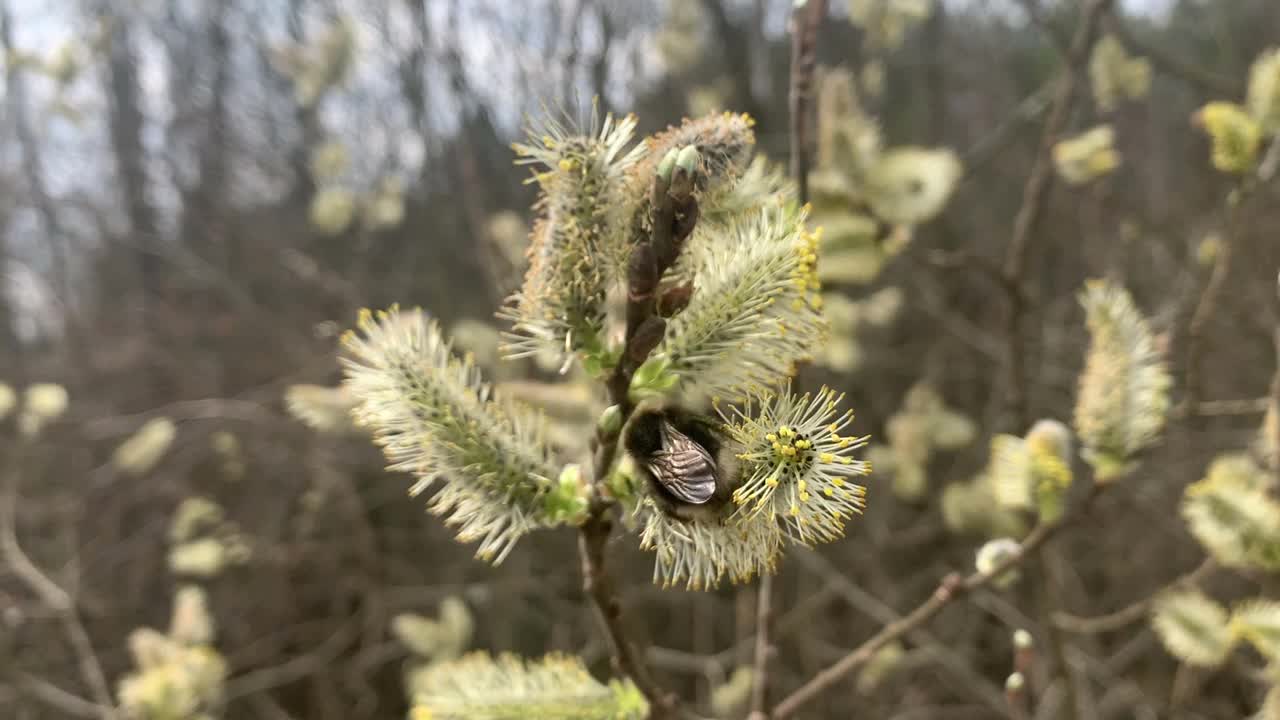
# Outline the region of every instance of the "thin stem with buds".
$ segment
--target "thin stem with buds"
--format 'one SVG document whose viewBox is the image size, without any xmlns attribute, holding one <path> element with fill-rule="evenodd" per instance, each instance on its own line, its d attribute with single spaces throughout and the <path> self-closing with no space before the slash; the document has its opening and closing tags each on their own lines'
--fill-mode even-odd
<svg viewBox="0 0 1280 720">
<path fill-rule="evenodd" d="M 840 682 L 849 674 L 865 665 L 882 648 L 921 627 L 944 609 L 962 597 L 985 586 L 1035 555 L 1037 550 L 1064 528 L 1084 517 L 1103 487 L 1095 484 L 1087 499 L 1073 512 L 1067 513 L 1054 522 L 1040 524 L 1020 543 L 1019 550 L 999 564 L 988 573 L 978 572 L 965 576 L 955 573 L 947 575 L 927 600 L 901 619 L 885 626 L 875 635 L 864 642 L 833 665 L 820 672 L 778 704 L 770 715 L 771 720 L 780 720 L 794 716 L 801 708 Z"/>
<path fill-rule="evenodd" d="M 625 341 L 620 360 L 606 381 L 610 402 L 620 410 L 620 422 L 609 428 L 600 428 L 596 436 L 592 478 L 594 487 L 587 518 L 579 529 L 579 553 L 582 564 L 584 590 L 595 606 L 612 647 L 613 662 L 618 672 L 631 679 L 651 704 L 651 718 L 667 718 L 678 711 L 678 698 L 663 689 L 652 676 L 640 650 L 625 628 L 621 602 L 616 588 L 606 566 L 605 549 L 613 527 L 611 512 L 615 502 L 603 493 L 604 481 L 616 461 L 620 434 L 635 409 L 628 392 L 633 375 L 663 339 L 666 324 L 657 313 L 659 283 L 666 270 L 675 263 L 697 220 L 699 207 L 692 194 L 693 178 L 691 173 L 676 167 L 669 179 L 655 175 L 652 188 L 653 228 L 650 237 L 633 251 L 628 270 L 628 279 Z"/>
<path fill-rule="evenodd" d="M 1007 402 L 1013 425 L 1020 428 L 1026 425 L 1028 410 L 1024 326 L 1029 303 L 1021 289 L 1031 240 L 1047 203 L 1053 179 L 1052 149 L 1064 129 L 1104 13 L 1113 0 L 1092 0 L 1073 38 L 1056 86 L 1034 164 L 1023 192 L 1022 203 L 1015 218 L 1012 236 L 1005 256 L 1002 273 L 1008 292 L 1007 340 L 1008 372 Z"/>
</svg>

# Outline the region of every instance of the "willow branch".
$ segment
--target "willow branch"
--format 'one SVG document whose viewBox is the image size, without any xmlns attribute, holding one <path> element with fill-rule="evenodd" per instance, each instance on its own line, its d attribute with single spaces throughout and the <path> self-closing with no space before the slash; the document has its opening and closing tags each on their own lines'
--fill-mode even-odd
<svg viewBox="0 0 1280 720">
<path fill-rule="evenodd" d="M 1168 75 L 1178 78 L 1204 92 L 1213 95 L 1235 97 L 1243 94 L 1244 88 L 1242 84 L 1231 78 L 1219 75 L 1191 63 L 1175 54 L 1141 40 L 1132 31 L 1119 13 L 1111 12 L 1107 18 L 1107 29 L 1114 34 L 1130 54 L 1146 56 L 1158 70 Z"/>
<path fill-rule="evenodd" d="M 809 0 L 796 5 L 791 18 L 791 68 L 789 93 L 790 127 L 790 171 L 797 184 L 798 200 L 802 205 L 808 201 L 809 148 L 808 135 L 813 92 L 818 30 L 827 13 L 827 0 Z M 757 610 L 749 720 L 763 720 L 768 717 L 769 701 L 769 663 L 773 650 L 770 637 L 770 627 L 772 620 L 772 576 L 763 573 L 759 578 L 757 590 Z"/>
<path fill-rule="evenodd" d="M 791 68 L 791 82 L 789 98 L 790 122 L 790 171 L 797 183 L 798 198 L 801 204 L 808 202 L 808 182 L 809 110 L 816 59 L 816 47 L 818 31 L 822 20 L 827 14 L 827 0 L 808 0 L 795 9 L 792 18 Z"/>
<path fill-rule="evenodd" d="M 1092 617 L 1082 617 L 1063 612 L 1055 613 L 1052 618 L 1054 626 L 1074 634 L 1101 634 L 1121 629 L 1146 617 L 1150 611 L 1156 595 L 1170 589 L 1182 588 L 1195 586 L 1217 568 L 1216 564 L 1212 558 L 1208 558 L 1192 571 L 1181 576 L 1151 595 L 1118 610 L 1104 615 Z"/>
<path fill-rule="evenodd" d="M 641 652 L 627 631 L 617 588 L 607 569 L 605 549 L 613 527 L 610 511 L 614 502 L 602 492 L 604 480 L 616 460 L 620 433 L 635 408 L 628 394 L 632 377 L 663 338 L 666 323 L 657 315 L 658 287 L 663 274 L 677 259 L 697 220 L 698 212 L 696 199 L 692 195 L 693 177 L 677 167 L 669 181 L 659 176 L 652 182 L 653 229 L 649 238 L 634 250 L 629 264 L 625 341 L 620 360 L 606 382 L 611 402 L 621 410 L 621 422 L 615 428 L 599 428 L 596 439 L 592 478 L 595 485 L 585 522 L 579 528 L 579 554 L 582 565 L 584 591 L 592 601 L 610 642 L 613 663 L 617 671 L 631 680 L 651 704 L 651 718 L 665 718 L 674 715 L 679 708 L 676 696 L 665 691 L 652 676 Z"/>
<path fill-rule="evenodd" d="M 1247 180 L 1228 198 L 1226 228 L 1214 260 L 1209 279 L 1199 297 L 1188 325 L 1185 363 L 1185 395 L 1177 411 L 1179 416 L 1195 415 L 1204 394 L 1202 371 L 1206 330 L 1216 312 L 1231 269 L 1236 248 L 1243 225 L 1243 208 L 1256 184 Z"/>
<path fill-rule="evenodd" d="M 77 668 L 89 689 L 98 708 L 98 716 L 109 720 L 115 717 L 114 704 L 106 677 L 88 634 L 82 623 L 73 597 L 37 567 L 21 547 L 17 537 L 16 516 L 22 470 L 21 460 L 26 456 L 24 443 L 20 445 L 10 460 L 0 501 L 0 558 L 58 620 L 62 626 L 76 659 Z"/>
<path fill-rule="evenodd" d="M 754 651 L 752 682 L 749 720 L 765 720 L 768 716 L 767 712 L 768 702 L 768 665 L 772 650 L 769 634 L 772 617 L 772 576 L 765 572 L 759 579 L 757 599 L 756 632 Z"/>
<path fill-rule="evenodd" d="M 1083 73 L 1104 12 L 1113 0 L 1090 0 L 1084 18 L 1074 35 L 1057 83 L 1033 168 L 1024 189 L 1021 206 L 1015 218 L 1013 230 L 1003 266 L 1004 280 L 1009 287 L 1021 287 L 1030 242 L 1046 206 L 1053 179 L 1052 164 L 1052 149 L 1066 125 L 1077 86 Z M 1028 304 L 1021 292 L 1009 292 L 1008 297 L 1007 335 L 1008 373 L 1007 403 L 1015 426 L 1020 428 L 1027 423 L 1026 365 L 1023 327 Z"/>
<path fill-rule="evenodd" d="M 1053 522 L 1040 524 L 1020 543 L 1019 550 L 993 568 L 990 573 L 975 572 L 967 576 L 952 573 L 945 577 L 927 600 L 899 620 L 887 625 L 833 665 L 820 672 L 778 704 L 770 716 L 774 720 L 792 717 L 804 706 L 842 681 L 846 676 L 865 665 L 882 648 L 920 628 L 943 610 L 961 598 L 991 583 L 994 579 L 1019 566 L 1036 554 L 1037 550 L 1064 528 L 1084 517 L 1100 492 L 1102 486 L 1094 485 L 1087 499 L 1076 509 Z"/>
<path fill-rule="evenodd" d="M 1029 423 L 1025 325 L 1030 303 L 1022 285 L 1032 236 L 1047 205 L 1053 180 L 1052 150 L 1065 127 L 1103 17 L 1111 5 L 1111 0 L 1091 0 L 1067 48 L 1034 163 L 1023 193 L 1022 204 L 1016 216 L 1002 271 L 1008 299 L 1008 311 L 1005 330 L 1007 346 L 1007 407 L 1012 427 L 1019 431 Z M 1064 643 L 1056 628 L 1050 626 L 1050 650 L 1055 666 L 1062 672 L 1066 693 L 1066 714 L 1070 717 L 1076 714 L 1076 691 L 1074 679 L 1065 658 Z M 1027 6 L 1035 20 L 1036 3 L 1027 2 Z M 1046 598 L 1046 613 L 1051 612 L 1051 598 Z"/>
</svg>

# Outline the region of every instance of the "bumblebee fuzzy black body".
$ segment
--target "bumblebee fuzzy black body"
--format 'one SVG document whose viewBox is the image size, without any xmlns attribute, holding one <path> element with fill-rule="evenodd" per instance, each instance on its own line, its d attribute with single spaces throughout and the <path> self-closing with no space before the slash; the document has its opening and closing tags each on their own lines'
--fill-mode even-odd
<svg viewBox="0 0 1280 720">
<path fill-rule="evenodd" d="M 624 431 L 624 445 L 635 461 L 636 466 L 648 481 L 654 497 L 667 514 L 683 520 L 720 520 L 731 505 L 730 479 L 733 471 L 733 462 L 726 455 L 718 424 L 710 417 L 674 405 L 639 408 Z"/>
</svg>

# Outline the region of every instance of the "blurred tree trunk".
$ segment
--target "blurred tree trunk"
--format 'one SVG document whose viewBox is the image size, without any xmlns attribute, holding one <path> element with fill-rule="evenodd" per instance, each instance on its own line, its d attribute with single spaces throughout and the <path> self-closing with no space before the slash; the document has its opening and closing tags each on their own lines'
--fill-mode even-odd
<svg viewBox="0 0 1280 720">
<path fill-rule="evenodd" d="M 592 84 L 594 97 L 598 99 L 600 109 L 602 113 L 607 113 L 612 110 L 608 100 L 607 88 L 609 57 L 614 35 L 614 30 L 609 8 L 603 2 L 596 2 L 595 7 L 599 20 L 599 26 L 601 38 L 601 47 L 592 65 Z"/>
<path fill-rule="evenodd" d="M 462 223 L 467 237 L 472 238 L 487 274 L 490 299 L 495 305 L 503 299 L 498 291 L 500 279 L 507 276 L 508 269 L 488 233 L 485 197 L 490 194 L 483 183 L 476 143 L 477 137 L 492 138 L 492 125 L 485 107 L 475 100 L 475 94 L 469 86 L 458 44 L 460 0 L 451 0 L 447 20 L 446 36 L 449 40 L 444 49 L 446 66 L 454 96 L 459 99 L 460 111 L 463 121 L 456 138 L 455 149 L 456 166 L 459 182 L 458 196 L 462 206 Z"/>
<path fill-rule="evenodd" d="M 575 0 L 571 13 L 567 29 L 569 48 L 564 60 L 563 67 L 561 98 L 565 108 L 578 108 L 581 98 L 577 97 L 577 70 L 581 48 L 581 37 L 583 20 L 588 3 L 584 0 Z"/>
<path fill-rule="evenodd" d="M 946 26 L 946 3 L 933 3 L 932 12 L 923 30 L 925 60 L 926 124 L 924 135 L 930 145 L 942 145 L 945 141 L 947 116 L 946 57 L 944 53 Z"/>
<path fill-rule="evenodd" d="M 25 379 L 25 369 L 23 359 L 23 349 L 16 332 L 13 321 L 14 317 L 9 301 L 8 281 L 9 275 L 9 248 L 7 236 L 12 210 L 7 204 L 0 211 L 0 373 L 0 379 L 12 385 L 20 383 Z"/>
<path fill-rule="evenodd" d="M 770 44 L 765 34 L 766 10 L 767 0 L 753 0 L 753 12 L 750 25 L 750 56 L 752 60 L 750 79 L 750 85 L 754 98 L 766 101 L 772 97 L 772 76 Z"/>
<path fill-rule="evenodd" d="M 310 168 L 310 160 L 312 149 L 319 143 L 322 136 L 322 130 L 315 105 L 298 102 L 295 96 L 294 104 L 296 121 L 302 137 L 290 154 L 290 161 L 294 174 L 294 180 L 290 195 L 290 204 L 304 208 L 308 207 L 317 189 Z M 305 39 L 302 24 L 303 13 L 308 0 L 290 0 L 289 31 L 292 42 L 300 47 Z"/>
<path fill-rule="evenodd" d="M 128 223 L 128 244 L 133 248 L 138 276 L 138 285 L 134 293 L 141 329 L 153 347 L 158 341 L 158 311 L 165 306 L 165 289 L 161 287 L 162 273 L 157 216 L 150 199 L 150 183 L 147 172 L 147 156 L 143 140 L 145 118 L 141 106 L 138 67 L 130 18 L 107 2 L 99 6 L 100 18 L 108 30 L 106 53 L 107 91 L 109 102 L 109 136 L 118 185 Z M 161 393 L 154 380 L 154 372 L 149 369 L 142 379 L 150 392 Z"/>
<path fill-rule="evenodd" d="M 426 188 L 431 166 L 431 149 L 430 142 L 433 135 L 432 123 L 427 111 L 430 91 L 426 74 L 431 43 L 430 28 L 426 7 L 426 0 L 404 0 L 413 20 L 413 25 L 417 40 L 400 67 L 401 91 L 409 108 L 414 130 L 418 135 L 423 148 L 423 155 L 419 171 L 419 185 Z"/>
<path fill-rule="evenodd" d="M 28 187 L 28 191 L 48 241 L 53 279 L 52 284 L 62 311 L 68 352 L 64 355 L 69 368 L 81 368 L 86 344 L 82 319 L 76 307 L 69 256 L 70 237 L 66 232 L 47 185 L 40 143 L 30 118 L 31 106 L 26 91 L 24 69 L 21 63 L 8 62 L 5 76 L 8 99 L 22 160 L 21 170 Z M 0 44 L 9 58 L 19 57 L 19 50 L 13 43 L 13 21 L 7 4 L 0 4 Z"/>
<path fill-rule="evenodd" d="M 138 62 L 133 50 L 133 34 L 127 17 L 115 13 L 109 4 L 103 4 L 102 17 L 110 28 L 108 47 L 108 95 L 110 102 L 109 119 L 111 152 L 114 156 L 116 177 L 124 200 L 124 209 L 129 221 L 129 241 L 136 251 L 138 274 L 138 299 L 141 305 L 143 327 L 150 331 L 153 319 L 147 305 L 160 294 L 160 263 L 155 210 L 149 196 L 146 163 L 146 150 L 142 142 L 143 119 L 138 81 Z"/>
<path fill-rule="evenodd" d="M 733 90 L 733 96 L 727 106 L 748 113 L 763 122 L 764 116 L 761 110 L 761 105 L 753 90 L 753 69 L 757 63 L 752 57 L 754 29 L 742 30 L 734 25 L 722 0 L 701 0 L 701 5 L 710 21 L 713 33 L 722 48 L 724 61 L 724 71 L 728 74 Z"/>
</svg>

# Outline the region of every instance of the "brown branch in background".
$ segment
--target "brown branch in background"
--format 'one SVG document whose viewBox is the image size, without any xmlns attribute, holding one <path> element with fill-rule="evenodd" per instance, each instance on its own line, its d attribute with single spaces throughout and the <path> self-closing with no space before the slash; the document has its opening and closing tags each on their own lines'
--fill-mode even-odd
<svg viewBox="0 0 1280 720">
<path fill-rule="evenodd" d="M 1037 550 L 1055 536 L 1059 531 L 1084 517 L 1101 492 L 1102 487 L 1094 483 L 1090 493 L 1083 503 L 1054 522 L 1040 524 L 1020 542 L 1019 551 L 998 564 L 990 573 L 975 572 L 967 576 L 952 573 L 944 577 L 929 599 L 896 622 L 890 623 L 834 664 L 820 672 L 778 704 L 769 717 L 775 720 L 792 717 L 802 707 L 842 681 L 846 676 L 863 666 L 885 646 L 917 630 L 943 610 L 962 597 L 991 583 L 994 579 L 1019 566 L 1036 554 Z"/>
<path fill-rule="evenodd" d="M 1260 398 L 1205 401 L 1199 401 L 1194 409 L 1194 414 L 1204 416 L 1233 415 L 1246 415 L 1266 412 L 1272 401 L 1270 397 Z"/>
<path fill-rule="evenodd" d="M 1187 61 L 1168 51 L 1140 40 L 1132 31 L 1119 12 L 1108 12 L 1105 22 L 1107 30 L 1117 38 L 1130 54 L 1146 56 L 1157 70 L 1180 79 L 1207 94 L 1220 96 L 1237 97 L 1243 94 L 1244 86 L 1233 78 L 1218 75 Z"/>
<path fill-rule="evenodd" d="M 798 198 L 801 204 L 808 202 L 808 185 L 809 109 L 813 85 L 817 36 L 821 21 L 827 14 L 827 0 L 808 0 L 796 8 L 792 16 L 791 71 L 791 84 L 789 96 L 790 114 L 790 173 L 797 183 Z"/>
<path fill-rule="evenodd" d="M 757 598 L 756 631 L 754 650 L 749 720 L 763 720 L 767 719 L 768 695 L 768 663 L 772 650 L 769 631 L 772 620 L 772 576 L 764 572 L 759 579 Z"/>
<path fill-rule="evenodd" d="M 1031 717 L 1030 706 L 1030 694 L 1027 689 L 1026 675 L 1016 672 L 1010 675 L 1006 682 L 1006 699 L 1009 712 L 1013 720 L 1027 720 Z"/>
<path fill-rule="evenodd" d="M 32 122 L 26 84 L 26 70 L 23 63 L 10 60 L 5 67 L 6 99 L 20 154 L 20 170 L 29 190 L 49 248 L 52 276 L 58 310 L 67 319 L 68 331 L 66 335 L 70 352 L 64 353 L 63 360 L 73 369 L 82 370 L 89 349 L 84 319 L 74 302 L 72 233 L 68 233 L 60 209 L 62 205 L 49 186 L 47 169 L 37 128 Z M 13 39 L 14 26 L 8 3 L 0 4 L 0 47 L 9 58 L 18 57 L 20 52 Z"/>
<path fill-rule="evenodd" d="M 801 204 L 808 203 L 808 150 L 809 110 L 813 103 L 817 37 L 821 24 L 827 13 L 827 0 L 808 0 L 795 6 L 791 19 L 791 67 L 789 97 L 790 111 L 790 172 L 797 185 L 798 200 Z M 758 582 L 755 638 L 749 720 L 765 720 L 769 714 L 769 661 L 774 652 L 770 635 L 773 585 L 771 576 L 762 573 Z"/>
<path fill-rule="evenodd" d="M 1050 107 L 1049 87 L 1041 87 L 1022 99 L 1015 107 L 1013 111 L 985 135 L 980 138 L 961 154 L 963 173 L 960 184 L 975 179 L 979 170 L 1000 155 L 1018 138 L 1019 131 L 1039 119 Z"/>
<path fill-rule="evenodd" d="M 921 627 L 908 632 L 906 637 L 918 647 L 928 651 L 943 671 L 951 678 L 953 687 L 971 695 L 975 700 L 985 704 L 990 711 L 1002 716 L 1009 716 L 1007 704 L 1002 692 L 974 667 L 970 658 L 953 649 L 926 628 Z M 847 577 L 829 560 L 817 552 L 813 551 L 799 554 L 796 559 L 811 571 L 824 577 L 827 588 L 831 588 L 851 606 L 884 626 L 899 621 L 902 616 Z"/>
<path fill-rule="evenodd" d="M 75 655 L 77 668 L 90 691 L 98 710 L 97 716 L 106 720 L 116 717 L 112 695 L 101 664 L 95 652 L 90 638 L 81 621 L 74 598 L 36 566 L 21 548 L 17 535 L 16 516 L 20 493 L 19 488 L 23 470 L 22 459 L 28 456 L 25 445 L 21 443 L 8 459 L 5 481 L 0 498 L 0 558 L 30 590 L 51 614 L 57 618 Z"/>
<path fill-rule="evenodd" d="M 1197 568 L 1173 581 L 1158 591 L 1119 610 L 1096 617 L 1081 617 L 1062 612 L 1054 613 L 1052 617 L 1053 626 L 1074 634 L 1098 634 L 1116 631 L 1147 617 L 1155 598 L 1159 593 L 1169 589 L 1193 587 L 1197 585 L 1218 567 L 1212 558 L 1207 558 Z"/>
<path fill-rule="evenodd" d="M 1044 11 L 1040 4 L 1039 0 L 1016 0 L 1023 9 L 1031 23 L 1044 35 L 1048 38 L 1057 53 L 1065 60 L 1071 58 L 1071 40 L 1066 33 L 1057 27 L 1046 18 Z"/>
<path fill-rule="evenodd" d="M 1200 295 L 1187 328 L 1184 398 L 1175 412 L 1180 417 L 1195 415 L 1204 394 L 1203 379 L 1201 375 L 1205 345 L 1205 331 L 1215 313 L 1232 266 L 1235 251 L 1243 225 L 1243 208 L 1254 185 L 1246 181 L 1228 200 L 1226 227 L 1221 239 L 1208 280 Z"/>
<path fill-rule="evenodd" d="M 1066 127 L 1078 86 L 1084 76 L 1094 42 L 1098 34 L 1102 17 L 1111 5 L 1111 0 L 1091 0 L 1072 38 L 1060 72 L 1034 164 L 1023 193 L 1022 204 L 1015 218 L 1012 236 L 1006 253 L 1003 271 L 1008 300 L 1008 312 L 1005 331 L 1007 344 L 1008 372 L 1006 396 L 1009 427 L 1020 433 L 1029 424 L 1025 325 L 1030 303 L 1023 281 L 1032 237 L 1047 206 L 1054 175 L 1052 157 L 1053 147 Z M 1065 658 L 1064 638 L 1050 625 L 1050 656 L 1064 680 L 1066 695 L 1064 713 L 1066 717 L 1076 717 L 1076 686 L 1071 669 Z M 1048 588 L 1048 563 L 1041 563 L 1042 577 Z M 1051 591 L 1045 598 L 1045 613 L 1052 613 Z"/>
<path fill-rule="evenodd" d="M 1052 149 L 1065 127 L 1077 86 L 1083 73 L 1104 11 L 1111 5 L 1111 0 L 1092 0 L 1086 9 L 1085 16 L 1072 39 L 1070 50 L 1060 73 L 1034 165 L 1023 192 L 1022 204 L 1015 218 L 1013 231 L 1003 266 L 1003 274 L 1008 287 L 1020 288 L 1030 242 L 1046 206 L 1053 178 Z M 1012 426 L 1019 431 L 1027 424 L 1027 397 L 1023 327 L 1028 304 L 1022 292 L 1012 291 L 1008 295 L 1009 310 L 1006 329 L 1008 346 L 1008 381 L 1007 400 Z"/>
<path fill-rule="evenodd" d="M 1270 429 L 1273 435 L 1268 441 L 1273 445 L 1271 456 L 1264 459 L 1271 464 L 1273 475 L 1273 488 L 1280 488 L 1280 319 L 1278 319 L 1276 328 L 1274 332 L 1274 343 L 1276 358 L 1276 367 L 1271 384 L 1270 411 L 1272 415 L 1273 425 Z M 1278 299 L 1280 299 L 1280 274 L 1278 274 L 1276 288 Z M 1263 432 L 1268 431 L 1264 420 Z"/>
<path fill-rule="evenodd" d="M 607 383 L 611 404 L 620 409 L 620 423 L 610 428 L 599 427 L 595 443 L 592 480 L 595 485 L 586 520 L 579 528 L 579 553 L 582 564 L 584 591 L 593 602 L 610 642 L 613 661 L 617 671 L 632 680 L 651 705 L 651 718 L 666 718 L 677 714 L 678 698 L 660 687 L 650 672 L 644 657 L 626 630 L 618 592 L 606 568 L 605 549 L 614 524 L 609 514 L 614 502 L 602 492 L 605 478 L 616 460 L 620 432 L 635 408 L 628 394 L 632 377 L 662 339 L 666 324 L 657 314 L 659 284 L 664 273 L 677 259 L 698 218 L 697 200 L 693 196 L 693 173 L 676 166 L 667 180 L 661 173 L 655 176 L 652 187 L 653 229 L 649 238 L 635 249 L 629 264 L 625 340 L 622 354 Z"/>
</svg>

